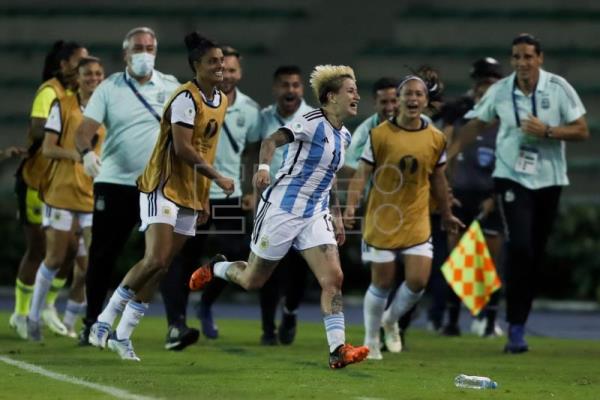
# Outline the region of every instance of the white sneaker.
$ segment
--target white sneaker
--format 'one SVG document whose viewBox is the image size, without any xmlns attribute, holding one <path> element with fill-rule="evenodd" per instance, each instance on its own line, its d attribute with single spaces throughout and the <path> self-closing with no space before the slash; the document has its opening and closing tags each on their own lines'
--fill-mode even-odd
<svg viewBox="0 0 600 400">
<path fill-rule="evenodd" d="M 91 345 L 102 348 L 106 348 L 108 338 L 111 332 L 111 327 L 108 323 L 96 321 L 91 327 L 89 336 L 88 340 Z"/>
<path fill-rule="evenodd" d="M 41 314 L 41 318 L 45 325 L 53 332 L 59 335 L 66 336 L 68 332 L 68 330 L 62 322 L 57 313 L 56 309 L 53 305 L 51 306 L 47 306 L 43 309 Z"/>
<path fill-rule="evenodd" d="M 130 339 L 118 340 L 114 334 L 108 339 L 108 347 L 113 351 L 119 354 L 122 360 L 141 361 L 139 357 L 135 353 Z"/>
<path fill-rule="evenodd" d="M 478 336 L 483 337 L 485 334 L 485 330 L 487 323 L 486 319 L 477 319 L 477 318 L 472 321 L 470 329 L 472 333 Z"/>
<path fill-rule="evenodd" d="M 23 339 L 28 339 L 27 328 L 27 316 L 24 316 L 13 313 L 9 319 L 9 323 L 10 327 L 14 329 L 19 337 Z"/>
<path fill-rule="evenodd" d="M 76 332 L 74 328 L 68 328 L 67 334 L 66 336 L 70 338 L 74 338 L 74 339 L 78 337 L 78 333 Z"/>
<path fill-rule="evenodd" d="M 368 353 L 367 359 L 372 360 L 382 360 L 383 358 L 381 351 L 381 345 L 379 341 L 375 341 L 377 342 L 365 342 L 365 346 L 367 346 L 369 350 L 369 355 Z"/>
<path fill-rule="evenodd" d="M 396 322 L 390 325 L 383 323 L 384 337 L 384 341 L 387 348 L 389 352 L 394 353 L 398 353 L 402 351 L 402 344 L 399 329 L 398 323 Z"/>
<path fill-rule="evenodd" d="M 500 337 L 504 335 L 504 332 L 499 324 L 496 321 L 494 328 L 494 334 L 498 337 Z"/>
</svg>

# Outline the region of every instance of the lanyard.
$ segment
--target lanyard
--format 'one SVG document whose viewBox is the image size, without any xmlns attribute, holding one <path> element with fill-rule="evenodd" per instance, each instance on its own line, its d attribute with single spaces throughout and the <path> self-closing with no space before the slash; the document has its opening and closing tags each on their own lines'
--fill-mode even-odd
<svg viewBox="0 0 600 400">
<path fill-rule="evenodd" d="M 139 92 L 126 76 L 124 73 L 124 79 L 126 83 L 130 88 L 139 100 L 148 110 L 160 124 L 161 118 L 158 114 L 147 101 Z"/>
<path fill-rule="evenodd" d="M 239 153 L 240 149 L 232 135 L 225 121 L 224 121 L 222 126 L 223 130 L 225 133 L 233 149 L 236 154 Z"/>
<path fill-rule="evenodd" d="M 521 123 L 518 111 L 515 91 L 517 87 L 517 79 L 515 75 L 515 79 L 513 83 L 512 94 L 512 100 L 516 123 L 519 128 Z M 531 97 L 532 108 L 532 112 L 533 116 L 537 117 L 536 95 L 537 83 L 533 89 Z"/>
</svg>

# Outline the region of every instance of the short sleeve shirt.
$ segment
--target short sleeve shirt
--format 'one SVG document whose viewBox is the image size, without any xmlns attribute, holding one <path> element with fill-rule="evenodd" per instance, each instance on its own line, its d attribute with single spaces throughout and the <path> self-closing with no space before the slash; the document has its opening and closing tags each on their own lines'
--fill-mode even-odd
<svg viewBox="0 0 600 400">
<path fill-rule="evenodd" d="M 44 119 L 48 117 L 53 102 L 57 97 L 56 93 L 52 87 L 45 87 L 37 94 L 33 102 L 30 117 L 35 118 L 40 118 Z"/>
<path fill-rule="evenodd" d="M 102 82 L 94 92 L 87 105 L 84 116 L 104 125 L 107 131 L 101 158 L 102 164 L 100 174 L 95 178 L 95 182 L 111 183 L 132 186 L 136 186 L 136 180 L 143 170 L 150 157 L 159 133 L 159 122 L 156 118 L 144 105 L 127 84 L 126 79 L 134 86 L 158 115 L 162 114 L 165 104 L 172 94 L 180 85 L 176 78 L 154 70 L 151 80 L 141 85 L 126 72 L 120 72 L 113 74 Z"/>
<path fill-rule="evenodd" d="M 498 117 L 500 123 L 496 144 L 496 160 L 493 176 L 512 180 L 529 189 L 568 185 L 565 145 L 565 141 L 534 137 L 524 134 L 518 122 L 527 119 L 529 114 L 535 114 L 546 125 L 557 126 L 571 123 L 584 115 L 586 111 L 577 93 L 565 79 L 555 74 L 540 69 L 538 84 L 534 94 L 524 95 L 515 84 L 516 75 L 514 73 L 491 86 L 482 99 L 465 117 L 478 119 L 487 123 Z M 538 161 L 534 173 L 519 172 L 515 169 L 521 148 L 530 149 L 537 154 Z"/>
<path fill-rule="evenodd" d="M 276 132 L 280 128 L 289 123 L 296 118 L 309 112 L 315 109 L 302 100 L 300 106 L 296 112 L 286 118 L 280 116 L 277 110 L 277 104 L 273 104 L 265 108 L 261 112 L 261 118 L 262 122 L 261 133 L 261 140 Z M 271 163 L 271 179 L 275 178 L 275 174 L 283 164 L 285 158 L 286 158 L 289 144 L 276 148 Z"/>
<path fill-rule="evenodd" d="M 353 132 L 351 144 L 346 151 L 346 156 L 345 165 L 354 169 L 357 169 L 359 160 L 369 137 L 370 130 L 379 125 L 380 121 L 378 114 L 375 113 L 363 121 Z"/>
<path fill-rule="evenodd" d="M 251 143 L 259 141 L 261 137 L 261 124 L 260 109 L 257 103 L 253 99 L 236 89 L 236 95 L 234 103 L 229 105 L 225 117 L 224 124 L 221 128 L 214 165 L 215 169 L 225 176 L 232 178 L 234 180 L 235 190 L 231 197 L 239 197 L 242 195 L 241 174 L 242 154 L 247 143 Z M 221 188 L 220 188 L 213 182 L 210 189 L 210 199 L 224 199 L 226 196 Z"/>
</svg>

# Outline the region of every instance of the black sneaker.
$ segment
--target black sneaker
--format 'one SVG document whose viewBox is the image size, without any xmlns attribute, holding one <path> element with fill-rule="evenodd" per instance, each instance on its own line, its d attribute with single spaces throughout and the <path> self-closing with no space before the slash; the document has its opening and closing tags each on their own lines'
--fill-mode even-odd
<svg viewBox="0 0 600 400">
<path fill-rule="evenodd" d="M 261 336 L 260 340 L 260 344 L 264 346 L 274 346 L 278 344 L 278 341 L 276 336 L 275 333 L 268 333 L 264 332 Z"/>
<path fill-rule="evenodd" d="M 81 329 L 78 336 L 78 345 L 82 347 L 92 346 L 89 342 L 89 337 L 91 328 L 92 327 L 85 324 L 84 324 Z"/>
<path fill-rule="evenodd" d="M 457 325 L 451 324 L 447 324 L 449 325 L 444 326 L 440 332 L 442 336 L 454 337 L 461 336 L 461 332 L 459 327 Z"/>
<path fill-rule="evenodd" d="M 197 342 L 199 337 L 199 330 L 192 328 L 187 327 L 186 325 L 176 326 L 173 325 L 169 327 L 166 339 L 165 346 L 165 350 L 170 350 L 179 351 L 184 349 L 188 346 Z"/>
<path fill-rule="evenodd" d="M 278 330 L 278 336 L 280 343 L 284 345 L 288 345 L 292 344 L 295 338 L 296 332 L 297 321 L 297 317 L 295 313 L 289 313 L 283 312 L 282 319 L 281 323 Z"/>
</svg>

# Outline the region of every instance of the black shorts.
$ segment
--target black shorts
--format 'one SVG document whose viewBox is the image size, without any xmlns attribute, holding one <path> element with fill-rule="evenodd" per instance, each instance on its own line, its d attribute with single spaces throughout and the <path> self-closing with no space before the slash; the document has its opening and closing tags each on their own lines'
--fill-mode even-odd
<svg viewBox="0 0 600 400">
<path fill-rule="evenodd" d="M 452 210 L 455 216 L 461 220 L 468 227 L 472 222 L 481 212 L 481 204 L 484 200 L 493 196 L 493 193 L 489 192 L 458 190 L 453 190 L 453 195 L 463 205 L 460 207 L 454 206 Z M 488 235 L 497 235 L 503 233 L 503 225 L 497 205 L 492 212 L 485 218 L 479 221 L 483 232 Z"/>
</svg>

